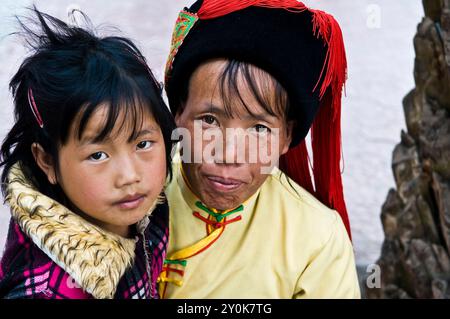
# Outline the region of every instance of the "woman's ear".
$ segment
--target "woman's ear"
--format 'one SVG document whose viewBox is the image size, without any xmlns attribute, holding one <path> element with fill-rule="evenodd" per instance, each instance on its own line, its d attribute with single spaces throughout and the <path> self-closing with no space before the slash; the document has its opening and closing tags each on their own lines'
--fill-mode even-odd
<svg viewBox="0 0 450 319">
<path fill-rule="evenodd" d="M 54 185 L 57 184 L 56 172 L 56 168 L 54 164 L 54 162 L 51 156 L 46 152 L 45 151 L 41 145 L 37 143 L 33 143 L 31 146 L 31 150 L 35 160 L 37 164 L 40 168 L 45 174 L 46 175 L 49 182 Z"/>
<path fill-rule="evenodd" d="M 176 124 L 176 126 L 179 126 L 180 114 L 179 110 L 178 113 L 177 111 L 174 117 L 174 120 Z"/>
<path fill-rule="evenodd" d="M 284 140 L 284 144 L 280 155 L 283 155 L 287 153 L 289 149 L 289 147 L 292 141 L 293 132 L 295 124 L 295 122 L 293 121 L 288 121 L 286 125 L 286 137 Z"/>
<path fill-rule="evenodd" d="M 177 127 L 180 127 L 180 119 L 181 121 L 180 117 L 181 117 L 184 110 L 184 103 L 182 103 L 176 112 L 174 116 L 174 120 L 176 124 Z"/>
</svg>

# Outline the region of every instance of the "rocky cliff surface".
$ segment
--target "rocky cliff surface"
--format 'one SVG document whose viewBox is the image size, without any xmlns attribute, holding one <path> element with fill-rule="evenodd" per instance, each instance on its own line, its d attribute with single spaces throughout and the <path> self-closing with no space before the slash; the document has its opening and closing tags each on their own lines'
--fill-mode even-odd
<svg viewBox="0 0 450 319">
<path fill-rule="evenodd" d="M 416 87 L 404 98 L 403 105 L 408 132 L 401 131 L 401 142 L 394 148 L 392 166 L 396 187 L 388 192 L 387 198 L 382 208 L 381 218 L 385 234 L 380 260 L 376 261 L 381 270 L 381 287 L 367 290 L 367 296 L 371 298 L 450 298 L 450 101 L 450 0 L 423 0 L 425 16 L 419 25 L 414 41 L 416 55 L 414 73 Z"/>
</svg>

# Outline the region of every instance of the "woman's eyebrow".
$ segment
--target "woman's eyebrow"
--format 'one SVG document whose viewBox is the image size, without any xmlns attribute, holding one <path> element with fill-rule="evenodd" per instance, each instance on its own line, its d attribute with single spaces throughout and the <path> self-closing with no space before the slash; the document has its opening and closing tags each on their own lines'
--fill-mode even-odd
<svg viewBox="0 0 450 319">
<path fill-rule="evenodd" d="M 267 123 L 271 123 L 273 122 L 273 118 L 277 118 L 265 112 L 263 113 L 257 113 L 249 114 L 243 117 L 244 120 L 248 120 L 249 121 L 253 120 L 262 121 Z"/>
<path fill-rule="evenodd" d="M 260 113 L 252 113 L 246 112 L 248 113 L 244 116 L 240 117 L 242 119 L 248 121 L 262 121 L 267 123 L 272 124 L 277 117 L 270 114 L 264 111 Z M 202 112 L 200 113 L 207 112 L 217 115 L 217 116 L 230 118 L 230 115 L 222 108 L 210 103 L 206 103 L 205 102 L 204 107 L 200 112 Z"/>
<path fill-rule="evenodd" d="M 224 117 L 230 117 L 230 116 L 226 111 L 225 109 L 216 105 L 209 103 L 207 103 L 203 106 L 206 106 L 200 111 L 203 112 L 207 112 L 215 114 Z M 267 116 L 271 116 L 267 113 L 253 114 L 248 113 L 248 114 L 240 118 L 247 119 L 258 119 L 265 120 Z"/>
<path fill-rule="evenodd" d="M 207 112 L 211 113 L 224 117 L 228 117 L 228 115 L 224 109 L 213 104 L 209 103 L 205 103 L 204 106 L 204 108 L 199 111 L 202 112 Z"/>
</svg>

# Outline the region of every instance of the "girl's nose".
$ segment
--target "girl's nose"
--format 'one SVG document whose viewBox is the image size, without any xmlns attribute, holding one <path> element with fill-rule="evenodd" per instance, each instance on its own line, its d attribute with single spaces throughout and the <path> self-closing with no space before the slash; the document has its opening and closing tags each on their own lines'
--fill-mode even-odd
<svg viewBox="0 0 450 319">
<path fill-rule="evenodd" d="M 117 170 L 116 175 L 116 187 L 120 188 L 122 187 L 131 185 L 140 182 L 140 175 L 138 170 L 137 165 L 133 159 L 129 157 L 124 157 L 117 161 L 116 170 Z"/>
</svg>

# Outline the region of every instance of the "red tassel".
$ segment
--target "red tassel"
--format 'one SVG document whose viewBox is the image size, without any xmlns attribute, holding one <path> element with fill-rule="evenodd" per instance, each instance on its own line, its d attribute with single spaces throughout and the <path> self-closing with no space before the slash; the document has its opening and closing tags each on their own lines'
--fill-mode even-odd
<svg viewBox="0 0 450 319">
<path fill-rule="evenodd" d="M 312 127 L 313 170 L 315 191 L 313 185 L 309 168 L 309 157 L 305 142 L 289 150 L 285 155 L 280 158 L 280 167 L 289 177 L 318 198 L 321 202 L 329 207 L 339 212 L 351 240 L 350 226 L 343 193 L 340 165 L 341 157 L 341 102 L 342 92 L 347 76 L 347 63 L 341 28 L 334 17 L 322 11 L 308 8 L 302 3 L 295 0 L 205 0 L 197 14 L 200 19 L 210 19 L 222 16 L 252 6 L 283 9 L 294 12 L 309 11 L 313 14 L 313 34 L 323 39 L 327 49 L 325 60 L 320 76 L 313 90 L 314 92 L 321 82 L 320 91 L 321 105 Z"/>
<path fill-rule="evenodd" d="M 341 106 L 340 99 L 341 94 L 337 93 L 335 97 L 329 90 L 323 98 L 317 115 L 313 123 L 311 135 L 313 154 L 313 171 L 316 190 L 315 195 L 320 201 L 329 207 L 335 209 L 340 215 L 351 240 L 351 233 L 349 220 L 344 198 L 340 164 L 341 162 L 341 140 L 340 111 Z"/>
<path fill-rule="evenodd" d="M 310 170 L 310 160 L 305 140 L 298 145 L 288 151 L 288 153 L 280 157 L 280 169 L 284 172 L 293 180 L 304 188 L 313 195 L 315 193 L 311 177 Z"/>
<path fill-rule="evenodd" d="M 313 12 L 313 32 L 317 37 L 321 37 L 325 42 L 328 48 L 321 73 L 317 83 L 313 91 L 316 90 L 318 85 L 323 76 L 323 81 L 320 90 L 320 96 L 322 99 L 327 89 L 330 85 L 334 94 L 341 92 L 347 78 L 347 63 L 344 43 L 343 40 L 342 32 L 339 25 L 333 16 L 318 10 L 309 10 Z M 335 113 L 340 110 L 336 109 Z"/>
<path fill-rule="evenodd" d="M 338 211 L 341 216 L 350 238 L 351 234 L 350 225 L 344 198 L 340 166 L 342 154 L 341 129 L 341 103 L 342 93 L 347 77 L 347 62 L 341 29 L 334 17 L 322 11 L 314 10 L 313 21 L 313 33 L 323 38 L 328 48 L 324 66 L 319 81 L 323 81 L 320 89 L 321 105 L 312 126 L 313 171 L 316 190 L 315 194 L 317 198 L 330 207 Z"/>
</svg>

